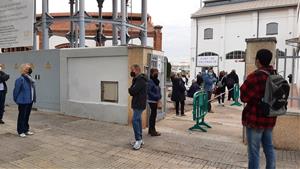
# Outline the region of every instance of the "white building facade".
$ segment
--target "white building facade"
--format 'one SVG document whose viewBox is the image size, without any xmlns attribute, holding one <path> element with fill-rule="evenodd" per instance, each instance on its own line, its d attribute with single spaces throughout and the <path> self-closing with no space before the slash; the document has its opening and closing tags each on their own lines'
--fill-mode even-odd
<svg viewBox="0 0 300 169">
<path fill-rule="evenodd" d="M 224 70 L 229 72 L 234 68 L 242 82 L 244 78 L 245 65 L 244 61 L 246 46 L 245 39 L 250 38 L 272 37 L 276 37 L 277 41 L 277 48 L 281 53 L 287 51 L 287 55 L 292 55 L 293 51 L 293 47 L 286 45 L 286 40 L 297 36 L 297 6 L 298 0 L 214 0 L 206 0 L 204 6 L 192 15 L 191 64 L 191 77 L 195 77 L 198 72 L 201 72 L 202 68 L 197 63 L 200 57 L 207 56 L 217 57 L 218 63 L 214 69 L 218 71 Z M 290 74 L 292 70 L 288 68 L 286 75 Z M 299 59 L 297 63 L 299 66 Z"/>
</svg>

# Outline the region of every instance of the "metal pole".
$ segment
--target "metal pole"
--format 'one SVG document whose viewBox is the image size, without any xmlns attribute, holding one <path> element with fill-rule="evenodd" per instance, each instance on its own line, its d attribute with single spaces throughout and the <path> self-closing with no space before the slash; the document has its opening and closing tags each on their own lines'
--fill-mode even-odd
<svg viewBox="0 0 300 169">
<path fill-rule="evenodd" d="M 142 34 L 141 41 L 142 46 L 147 46 L 147 0 L 142 0 L 142 21 L 144 28 L 144 30 L 142 30 Z"/>
<path fill-rule="evenodd" d="M 121 45 L 127 45 L 126 40 L 126 24 L 125 26 L 126 22 L 126 0 L 121 0 L 121 15 L 122 19 L 121 26 Z"/>
<path fill-rule="evenodd" d="M 198 38 L 199 34 L 199 31 L 198 18 L 196 18 L 196 47 L 195 52 L 196 50 L 195 57 L 195 61 L 194 59 L 195 63 L 195 70 L 194 77 L 198 76 L 197 75 L 197 71 L 196 73 L 197 69 L 197 64 L 198 54 L 198 50 L 199 36 Z"/>
<path fill-rule="evenodd" d="M 75 26 L 75 45 L 74 43 L 75 48 L 78 48 L 78 37 L 79 39 L 78 35 L 79 37 L 78 32 L 78 25 L 77 24 L 73 25 Z M 79 10 L 78 8 L 79 8 L 78 0 L 75 0 L 75 13 L 77 14 Z M 78 20 L 77 21 L 78 23 Z"/>
<path fill-rule="evenodd" d="M 113 23 L 113 28 L 112 32 L 113 38 L 113 44 L 114 46 L 118 45 L 118 30 L 116 25 L 114 24 Z M 113 0 L 113 21 L 116 21 L 118 17 L 118 0 Z"/>
<path fill-rule="evenodd" d="M 79 47 L 85 47 L 85 17 L 84 19 L 85 15 L 84 17 L 85 7 L 85 0 L 80 0 L 79 9 L 79 24 L 80 30 L 78 31 L 80 31 L 79 36 L 80 40 L 79 38 Z"/>
<path fill-rule="evenodd" d="M 43 49 L 49 49 L 49 37 L 48 32 L 47 19 L 47 15 L 46 15 L 48 12 L 48 0 L 43 0 L 42 3 L 42 28 L 43 44 Z"/>
<path fill-rule="evenodd" d="M 287 64 L 286 66 L 287 62 L 287 49 L 285 49 L 285 53 L 284 62 L 284 76 L 283 74 L 284 78 L 286 78 L 286 68 Z"/>
<path fill-rule="evenodd" d="M 33 32 L 34 30 L 33 37 L 33 49 L 34 51 L 37 50 L 37 38 L 36 23 L 36 0 L 34 0 L 34 28 Z"/>
<path fill-rule="evenodd" d="M 73 48 L 74 46 L 74 26 L 73 21 L 70 21 L 70 47 Z M 73 19 L 74 11 L 74 0 L 70 0 L 70 18 Z"/>
</svg>

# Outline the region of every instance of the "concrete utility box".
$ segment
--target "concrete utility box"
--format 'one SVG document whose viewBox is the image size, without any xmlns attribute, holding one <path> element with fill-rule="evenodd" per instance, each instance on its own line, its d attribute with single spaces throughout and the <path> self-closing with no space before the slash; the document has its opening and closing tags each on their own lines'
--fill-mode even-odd
<svg viewBox="0 0 300 169">
<path fill-rule="evenodd" d="M 128 94 L 128 89 L 131 84 L 131 78 L 129 75 L 129 69 L 132 64 L 139 64 L 145 73 L 149 72 L 150 68 L 157 67 L 160 71 L 161 88 L 164 89 L 165 81 L 165 68 L 164 57 L 162 52 L 155 51 L 150 48 L 134 47 L 120 46 L 118 47 L 109 47 L 53 50 L 34 51 L 0 54 L 1 63 L 5 64 L 5 71 L 12 76 L 8 82 L 9 90 L 7 97 L 7 104 L 14 104 L 12 97 L 12 92 L 15 79 L 20 76 L 19 69 L 20 64 L 25 63 L 31 63 L 33 66 L 33 76 L 37 81 L 37 104 L 34 105 L 40 109 L 45 109 L 64 112 L 64 114 L 92 119 L 123 124 L 131 124 L 132 115 L 131 108 L 131 99 Z M 163 58 L 155 64 L 151 64 L 149 58 L 154 55 Z M 147 127 L 147 113 L 143 113 L 143 127 Z M 165 113 L 166 109 L 162 109 L 162 113 Z"/>
<path fill-rule="evenodd" d="M 288 112 L 287 115 L 277 117 L 277 122 L 275 128 L 274 126 L 273 135 L 273 142 L 275 147 L 279 149 L 298 150 L 300 150 L 300 114 L 298 113 L 294 113 Z M 255 65 L 255 59 L 257 51 L 261 49 L 269 49 L 273 54 L 273 58 L 271 63 L 275 68 L 276 52 L 276 38 L 255 38 L 253 39 L 246 39 L 247 44 L 245 64 L 245 76 L 247 77 L 249 74 L 257 69 Z M 243 139 L 246 144 L 246 139 L 245 128 L 243 131 Z"/>
</svg>

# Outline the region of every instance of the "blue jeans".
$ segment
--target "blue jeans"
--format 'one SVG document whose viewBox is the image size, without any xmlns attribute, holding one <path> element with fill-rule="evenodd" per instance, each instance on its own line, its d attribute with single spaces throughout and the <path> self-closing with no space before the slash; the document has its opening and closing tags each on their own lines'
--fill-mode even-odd
<svg viewBox="0 0 300 169">
<path fill-rule="evenodd" d="M 133 109 L 133 114 L 134 112 L 132 122 L 135 138 L 136 141 L 142 140 L 142 121 L 141 117 L 143 110 Z"/>
<path fill-rule="evenodd" d="M 258 129 L 248 128 L 247 126 L 246 135 L 247 133 L 248 151 L 248 168 L 251 169 L 259 169 L 259 165 L 260 157 L 259 158 L 260 152 L 260 144 L 262 143 L 263 150 L 266 158 L 266 169 L 275 169 L 276 167 L 275 151 L 272 142 L 272 129 Z"/>
</svg>

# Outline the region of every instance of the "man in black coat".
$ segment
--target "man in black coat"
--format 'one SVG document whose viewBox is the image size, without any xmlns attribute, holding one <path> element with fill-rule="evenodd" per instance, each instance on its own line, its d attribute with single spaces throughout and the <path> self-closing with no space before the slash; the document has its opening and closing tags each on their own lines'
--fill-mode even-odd
<svg viewBox="0 0 300 169">
<path fill-rule="evenodd" d="M 237 75 L 235 70 L 232 70 L 230 74 L 227 75 L 226 80 L 226 85 L 229 92 L 228 93 L 228 101 L 232 99 L 230 98 L 234 99 L 234 95 L 233 97 L 234 93 L 233 90 L 234 84 L 238 84 L 239 83 L 239 79 L 238 75 Z"/>
<path fill-rule="evenodd" d="M 171 100 L 175 102 L 176 114 L 178 117 L 179 115 L 179 103 L 181 107 L 181 116 L 185 116 L 184 112 L 185 98 L 186 100 L 185 93 L 186 90 L 184 81 L 182 79 L 180 74 L 179 73 L 176 77 L 172 77 L 172 93 Z"/>
<path fill-rule="evenodd" d="M 131 66 L 131 71 L 130 76 L 133 78 L 131 87 L 128 90 L 130 95 L 132 96 L 131 107 L 133 110 L 133 116 L 132 123 L 136 142 L 132 145 L 134 150 L 139 150 L 144 143 L 143 144 L 142 135 L 142 117 L 141 119 L 142 113 L 146 108 L 147 94 L 147 79 L 145 75 L 146 74 L 141 73 L 141 69 L 139 65 L 135 64 L 136 65 Z"/>
<path fill-rule="evenodd" d="M 3 117 L 4 111 L 5 113 L 4 107 L 5 109 L 5 100 L 7 91 L 7 87 L 6 82 L 9 78 L 9 75 L 7 74 L 3 71 L 2 70 L 3 65 L 0 64 L 0 124 L 4 124 Z"/>
</svg>

